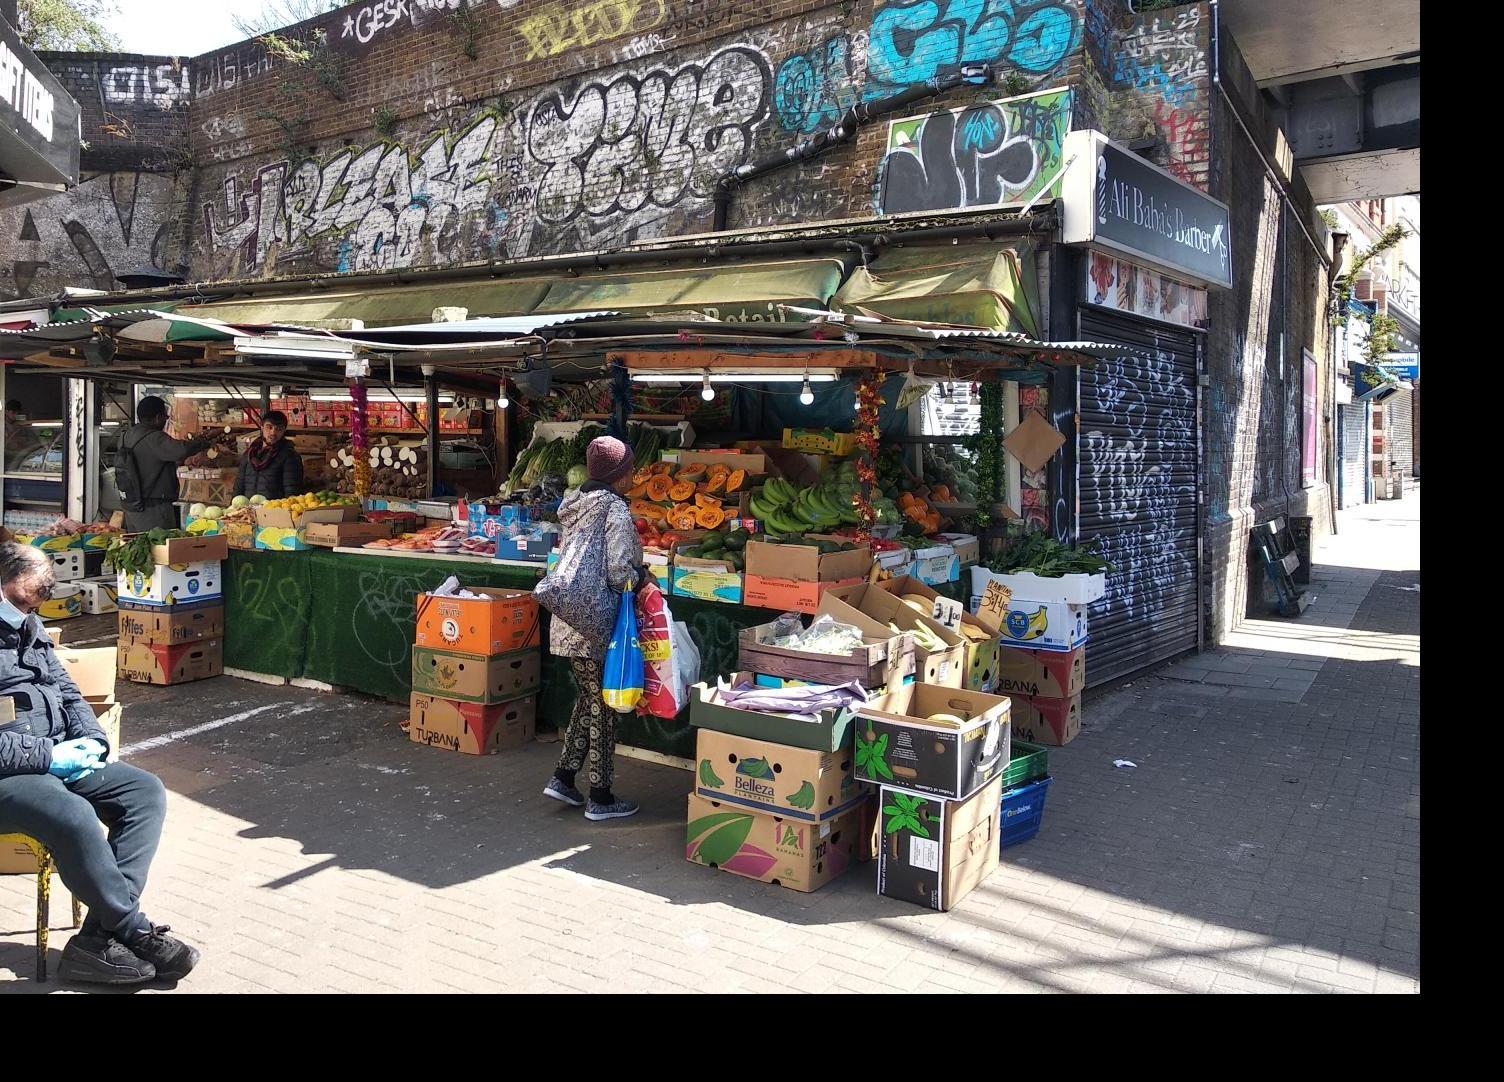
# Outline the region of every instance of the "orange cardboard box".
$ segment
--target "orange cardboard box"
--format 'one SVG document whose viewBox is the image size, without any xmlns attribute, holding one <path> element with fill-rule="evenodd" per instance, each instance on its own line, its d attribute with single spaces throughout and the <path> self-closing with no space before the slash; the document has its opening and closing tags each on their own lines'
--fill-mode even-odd
<svg viewBox="0 0 1504 1082">
<path fill-rule="evenodd" d="M 417 600 L 416 646 L 433 649 L 489 656 L 530 648 L 539 644 L 539 608 L 531 592 L 494 588 L 476 587 L 469 591 L 486 596 L 469 599 L 420 594 Z"/>
</svg>

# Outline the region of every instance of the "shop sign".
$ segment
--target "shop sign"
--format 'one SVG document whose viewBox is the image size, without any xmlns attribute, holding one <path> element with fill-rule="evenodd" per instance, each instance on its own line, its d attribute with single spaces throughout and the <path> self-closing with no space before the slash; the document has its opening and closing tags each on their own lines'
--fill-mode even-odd
<svg viewBox="0 0 1504 1082">
<path fill-rule="evenodd" d="M 1359 363 L 1355 363 L 1351 366 L 1355 400 L 1360 402 L 1365 401 L 1381 402 L 1399 389 L 1397 381 L 1378 366 Z"/>
<path fill-rule="evenodd" d="M 6 20 L 0 17 L 0 173 L 26 187 L 46 185 L 56 189 L 77 184 L 79 163 L 79 106 L 62 85 L 33 54 Z M 7 198 L 0 192 L 0 203 L 18 201 Z"/>
<path fill-rule="evenodd" d="M 1195 282 L 1224 287 L 1232 286 L 1229 207 L 1112 142 L 1098 131 L 1084 130 L 1066 136 L 1065 155 L 1070 164 L 1063 194 L 1063 242 L 1085 244 L 1120 252 Z"/>
<path fill-rule="evenodd" d="M 1407 380 L 1413 383 L 1420 379 L 1420 353 L 1390 353 L 1378 364 L 1381 369 L 1398 379 Z"/>
<path fill-rule="evenodd" d="M 1084 295 L 1089 303 L 1144 317 L 1192 328 L 1204 328 L 1208 325 L 1207 290 L 1177 281 L 1155 269 L 1139 265 L 1106 252 L 1092 251 L 1085 263 Z"/>
</svg>

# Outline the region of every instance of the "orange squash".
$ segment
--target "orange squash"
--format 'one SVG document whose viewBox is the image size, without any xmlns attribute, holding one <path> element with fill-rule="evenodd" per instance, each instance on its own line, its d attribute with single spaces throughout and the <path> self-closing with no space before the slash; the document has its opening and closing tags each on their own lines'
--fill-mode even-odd
<svg viewBox="0 0 1504 1082">
<path fill-rule="evenodd" d="M 676 481 L 687 481 L 694 482 L 702 480 L 706 477 L 706 467 L 702 464 L 693 464 L 680 469 L 674 476 Z"/>
<path fill-rule="evenodd" d="M 627 496 L 630 500 L 634 500 L 643 497 L 646 493 L 648 487 L 646 482 L 634 484 L 627 492 Z"/>
<path fill-rule="evenodd" d="M 941 484 L 936 486 L 932 491 L 933 498 L 942 502 L 953 502 L 953 497 L 947 485 Z"/>
<path fill-rule="evenodd" d="M 723 506 L 723 501 L 706 493 L 697 493 L 694 498 L 695 505 L 698 507 L 711 507 L 719 509 Z"/>
<path fill-rule="evenodd" d="M 677 481 L 669 488 L 668 496 L 677 503 L 681 503 L 692 498 L 695 493 L 695 487 L 691 482 L 683 481 Z"/>
<path fill-rule="evenodd" d="M 725 473 L 712 475 L 706 487 L 706 491 L 710 493 L 715 493 L 724 491 L 726 480 L 729 474 Z"/>
<path fill-rule="evenodd" d="M 730 473 L 730 468 L 724 464 L 720 463 L 716 463 L 709 466 L 707 477 L 713 479 L 718 476 L 724 476 Z"/>
<path fill-rule="evenodd" d="M 655 475 L 672 474 L 673 470 L 673 464 L 665 462 L 654 463 L 650 468 L 652 473 Z"/>
<path fill-rule="evenodd" d="M 717 528 L 725 520 L 725 513 L 717 507 L 701 506 L 695 513 L 696 523 L 701 527 L 708 530 Z"/>
<path fill-rule="evenodd" d="M 747 478 L 747 472 L 743 469 L 731 470 L 725 482 L 724 489 L 725 493 L 730 494 L 739 491 L 744 484 Z"/>
<path fill-rule="evenodd" d="M 645 484 L 653 475 L 653 470 L 651 466 L 646 466 L 633 472 L 632 480 L 634 484 Z"/>
<path fill-rule="evenodd" d="M 669 498 L 669 493 L 674 483 L 671 477 L 666 474 L 658 474 L 647 484 L 647 493 L 649 498 L 658 502 L 662 502 Z"/>
<path fill-rule="evenodd" d="M 679 530 L 692 530 L 696 528 L 696 509 L 691 504 L 681 504 L 673 509 L 668 518 L 669 524 Z"/>
<path fill-rule="evenodd" d="M 653 503 L 638 499 L 631 502 L 629 506 L 633 516 L 643 518 L 655 523 L 663 523 L 667 517 L 665 509 Z"/>
</svg>

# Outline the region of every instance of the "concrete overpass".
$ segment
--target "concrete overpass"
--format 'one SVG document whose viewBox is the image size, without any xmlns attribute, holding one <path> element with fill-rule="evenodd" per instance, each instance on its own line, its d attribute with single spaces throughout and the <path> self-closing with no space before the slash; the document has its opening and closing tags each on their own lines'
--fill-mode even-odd
<svg viewBox="0 0 1504 1082">
<path fill-rule="evenodd" d="M 1305 182 L 1319 204 L 1411 194 L 1420 191 L 1420 0 L 1219 0 L 1219 16 L 1223 29 L 1230 33 L 1283 131 Z"/>
</svg>

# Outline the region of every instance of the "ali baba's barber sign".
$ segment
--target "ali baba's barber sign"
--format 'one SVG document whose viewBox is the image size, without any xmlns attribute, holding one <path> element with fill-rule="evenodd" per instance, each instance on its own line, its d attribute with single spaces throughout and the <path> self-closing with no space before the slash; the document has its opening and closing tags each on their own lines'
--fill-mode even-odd
<svg viewBox="0 0 1504 1082">
<path fill-rule="evenodd" d="M 1132 260 L 1157 266 L 1186 281 L 1226 288 L 1233 284 L 1229 207 L 1107 139 L 1101 132 L 1087 130 L 1069 133 L 1063 150 L 1069 164 L 1062 194 L 1065 244 L 1083 244 L 1124 254 Z"/>
</svg>

